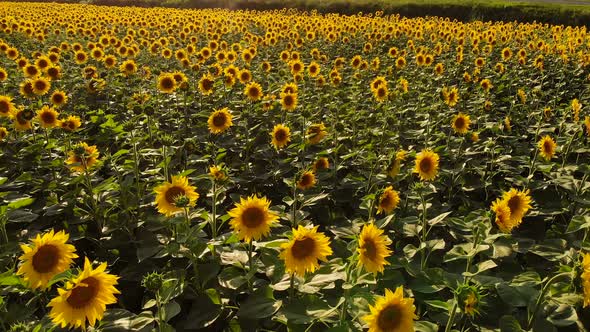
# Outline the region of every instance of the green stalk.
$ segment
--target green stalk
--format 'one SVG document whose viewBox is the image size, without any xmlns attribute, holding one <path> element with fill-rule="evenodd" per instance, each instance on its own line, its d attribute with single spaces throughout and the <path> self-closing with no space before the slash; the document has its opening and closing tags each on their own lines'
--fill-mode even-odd
<svg viewBox="0 0 590 332">
<path fill-rule="evenodd" d="M 550 286 L 555 280 L 559 278 L 567 275 L 571 275 L 571 272 L 563 272 L 554 276 L 550 279 L 547 282 L 543 287 L 538 298 L 536 302 L 533 310 L 531 314 L 528 319 L 527 330 L 532 328 L 533 325 L 536 318 L 536 316 L 544 297 L 548 291 Z"/>
</svg>

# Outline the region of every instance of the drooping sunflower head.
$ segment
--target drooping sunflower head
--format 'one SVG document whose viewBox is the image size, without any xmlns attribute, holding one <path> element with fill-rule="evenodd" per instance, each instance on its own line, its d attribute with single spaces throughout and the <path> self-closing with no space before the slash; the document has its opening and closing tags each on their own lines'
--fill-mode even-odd
<svg viewBox="0 0 590 332">
<path fill-rule="evenodd" d="M 59 113 L 55 110 L 54 109 L 47 106 L 43 106 L 37 113 L 37 118 L 42 128 L 52 128 L 60 125 L 60 123 L 58 119 L 59 115 Z"/>
<path fill-rule="evenodd" d="M 418 174 L 422 181 L 428 181 L 432 180 L 437 176 L 439 164 L 439 155 L 431 150 L 425 149 L 416 155 L 414 173 Z"/>
<path fill-rule="evenodd" d="M 546 135 L 538 142 L 538 146 L 540 155 L 547 161 L 551 160 L 551 159 L 555 154 L 557 146 L 557 145 L 553 139 L 548 135 Z"/>
<path fill-rule="evenodd" d="M 91 326 L 95 325 L 97 320 L 101 320 L 104 314 L 107 305 L 116 303 L 116 294 L 121 294 L 115 287 L 118 283 L 118 276 L 110 274 L 106 271 L 107 263 L 102 263 L 94 270 L 88 258 L 85 258 L 84 269 L 79 273 L 77 277 L 66 283 L 65 287 L 58 289 L 58 296 L 51 300 L 48 305 L 51 309 L 49 316 L 52 320 L 54 324 L 59 325 L 63 328 L 67 327 L 80 328 L 84 331 L 87 324 Z"/>
<path fill-rule="evenodd" d="M 222 108 L 211 113 L 210 117 L 208 119 L 208 125 L 209 129 L 212 134 L 218 134 L 222 133 L 232 126 L 232 116 L 227 108 Z"/>
<path fill-rule="evenodd" d="M 359 236 L 358 248 L 359 258 L 358 264 L 364 267 L 365 270 L 371 273 L 383 272 L 385 265 L 389 265 L 386 258 L 390 256 L 392 252 L 388 247 L 391 243 L 391 241 L 387 235 L 384 235 L 382 230 L 375 226 L 373 223 L 364 225 Z"/>
<path fill-rule="evenodd" d="M 69 154 L 69 158 L 66 160 L 66 164 L 69 165 L 72 172 L 83 172 L 93 167 L 98 161 L 99 153 L 96 146 L 89 146 L 87 143 L 83 142 L 76 146 Z"/>
<path fill-rule="evenodd" d="M 253 195 L 245 199 L 241 198 L 239 203 L 233 209 L 228 212 L 229 216 L 232 217 L 230 224 L 233 229 L 238 235 L 239 239 L 248 242 L 253 240 L 257 241 L 266 236 L 270 233 L 270 228 L 278 219 L 278 215 L 269 210 L 270 206 L 270 201 L 265 197 L 260 198 Z"/>
<path fill-rule="evenodd" d="M 68 100 L 68 98 L 67 94 L 63 91 L 59 90 L 55 90 L 52 94 L 50 98 L 52 104 L 56 107 L 60 107 L 66 104 Z"/>
<path fill-rule="evenodd" d="M 61 128 L 67 131 L 72 132 L 77 130 L 81 125 L 81 119 L 77 116 L 67 116 L 69 117 L 65 120 L 61 120 Z"/>
<path fill-rule="evenodd" d="M 272 138 L 272 144 L 277 150 L 282 148 L 286 146 L 290 141 L 290 128 L 282 124 L 278 124 L 274 126 L 273 130 L 270 134 Z"/>
<path fill-rule="evenodd" d="M 311 144 L 318 144 L 327 134 L 326 128 L 324 124 L 322 123 L 318 123 L 320 124 L 314 124 L 310 125 L 307 131 L 308 142 Z"/>
<path fill-rule="evenodd" d="M 15 111 L 15 107 L 10 96 L 0 96 L 0 117 L 8 117 L 12 116 L 13 112 Z"/>
<path fill-rule="evenodd" d="M 363 320 L 369 324 L 369 332 L 381 332 L 400 331 L 398 332 L 414 331 L 414 320 L 418 318 L 415 313 L 414 298 L 404 298 L 403 287 L 399 286 L 393 293 L 390 289 L 385 289 L 385 296 L 378 298 L 374 306 L 369 305 L 370 314 L 363 317 Z"/>
<path fill-rule="evenodd" d="M 168 217 L 169 217 L 179 212 L 183 211 L 183 207 L 177 206 L 178 199 L 184 197 L 188 198 L 188 206 L 194 206 L 200 195 L 195 191 L 196 187 L 189 185 L 188 178 L 183 176 L 173 176 L 171 182 L 165 182 L 154 189 L 156 196 L 156 202 L 158 211 Z"/>
<path fill-rule="evenodd" d="M 317 231 L 318 227 L 308 228 L 299 225 L 298 229 L 293 229 L 293 235 L 290 241 L 281 245 L 282 250 L 280 257 L 284 260 L 287 272 L 296 274 L 300 276 L 304 276 L 306 272 L 313 272 L 320 266 L 318 261 L 327 261 L 327 257 L 331 255 L 332 251 L 329 238 L 322 233 Z"/>
<path fill-rule="evenodd" d="M 511 220 L 519 223 L 527 212 L 531 207 L 530 203 L 532 200 L 529 194 L 530 190 L 521 191 L 513 188 L 509 191 L 504 193 L 502 198 L 506 203 L 510 210 L 510 216 Z"/>
<path fill-rule="evenodd" d="M 256 101 L 261 99 L 263 95 L 263 93 L 261 85 L 255 82 L 251 82 L 246 85 L 246 86 L 244 90 L 244 94 L 248 99 L 252 101 Z"/>
<path fill-rule="evenodd" d="M 177 83 L 175 78 L 173 74 L 169 73 L 161 73 L 158 78 L 157 87 L 159 91 L 169 94 L 174 92 L 175 91 L 177 87 Z"/>
<path fill-rule="evenodd" d="M 330 165 L 328 158 L 324 157 L 320 157 L 314 162 L 313 167 L 313 171 L 316 172 L 319 170 L 329 169 Z"/>
<path fill-rule="evenodd" d="M 306 190 L 314 187 L 316 183 L 316 177 L 313 171 L 305 171 L 300 177 L 297 182 L 297 188 L 304 190 Z"/>
<path fill-rule="evenodd" d="M 379 197 L 379 203 L 377 213 L 378 214 L 385 212 L 387 214 L 394 210 L 398 205 L 400 201 L 399 194 L 396 190 L 394 190 L 392 186 L 388 186 Z"/>
<path fill-rule="evenodd" d="M 32 289 L 45 288 L 50 280 L 56 275 L 68 270 L 74 258 L 79 257 L 75 254 L 76 248 L 72 245 L 67 243 L 69 235 L 62 231 L 56 233 L 52 230 L 42 235 L 38 234 L 28 245 L 24 244 L 20 246 L 24 253 L 18 258 L 22 263 L 17 272 L 18 275 L 22 275 L 24 280 Z"/>
<path fill-rule="evenodd" d="M 458 113 L 460 114 L 455 115 L 453 119 L 451 124 L 454 131 L 459 134 L 462 135 L 466 134 L 468 132 L 471 122 L 470 118 L 469 116 L 462 113 Z"/>
</svg>

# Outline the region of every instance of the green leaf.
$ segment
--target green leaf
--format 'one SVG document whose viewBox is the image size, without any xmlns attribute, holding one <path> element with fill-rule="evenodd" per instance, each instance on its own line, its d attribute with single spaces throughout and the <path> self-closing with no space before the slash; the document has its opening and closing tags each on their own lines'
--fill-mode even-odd
<svg viewBox="0 0 590 332">
<path fill-rule="evenodd" d="M 181 309 L 180 305 L 175 301 L 171 301 L 163 306 L 162 308 L 163 312 L 164 321 L 168 322 L 171 319 L 180 313 Z"/>
<path fill-rule="evenodd" d="M 590 216 L 574 216 L 571 220 L 567 228 L 566 233 L 573 233 L 582 229 L 585 229 L 590 227 Z"/>
<path fill-rule="evenodd" d="M 414 324 L 415 331 L 420 332 L 435 332 L 439 331 L 439 329 L 438 325 L 432 322 L 424 321 L 416 321 Z"/>
<path fill-rule="evenodd" d="M 452 213 L 452 211 L 450 211 L 441 214 L 429 220 L 428 223 L 429 225 L 433 226 L 443 221 L 446 217 Z"/>
<path fill-rule="evenodd" d="M 425 303 L 434 308 L 440 309 L 446 312 L 450 311 L 450 307 L 449 303 L 443 301 L 437 300 L 426 300 Z"/>
<path fill-rule="evenodd" d="M 501 317 L 499 323 L 501 332 L 524 332 L 519 323 L 514 317 L 509 315 L 506 315 Z"/>
<path fill-rule="evenodd" d="M 17 209 L 31 205 L 35 200 L 35 198 L 29 197 L 24 197 L 14 200 L 7 205 L 8 209 Z"/>
<path fill-rule="evenodd" d="M 560 304 L 558 305 L 552 305 L 546 310 L 549 314 L 546 319 L 554 325 L 560 327 L 568 326 L 574 324 L 579 321 L 575 308 L 569 305 L 565 304 Z"/>
<path fill-rule="evenodd" d="M 240 308 L 238 312 L 238 316 L 242 319 L 259 319 L 269 317 L 271 316 L 279 310 L 282 304 L 282 301 L 273 299 L 272 297 L 268 297 L 262 292 L 257 291 L 253 293 L 249 296 L 247 300 L 240 304 Z"/>
</svg>

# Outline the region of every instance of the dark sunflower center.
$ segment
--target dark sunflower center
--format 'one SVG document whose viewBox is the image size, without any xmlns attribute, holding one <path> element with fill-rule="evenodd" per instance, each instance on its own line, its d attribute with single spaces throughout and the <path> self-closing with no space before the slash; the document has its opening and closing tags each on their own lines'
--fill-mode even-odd
<svg viewBox="0 0 590 332">
<path fill-rule="evenodd" d="M 174 83 L 175 83 L 173 79 L 167 77 L 161 80 L 161 86 L 165 89 L 172 89 L 174 87 Z"/>
<path fill-rule="evenodd" d="M 457 129 L 463 129 L 465 126 L 465 119 L 461 117 L 458 117 L 455 121 L 455 125 Z"/>
<path fill-rule="evenodd" d="M 58 70 L 55 68 L 49 68 L 47 72 L 49 76 L 53 78 L 57 76 L 58 74 Z"/>
<path fill-rule="evenodd" d="M 53 245 L 43 245 L 38 249 L 37 253 L 33 256 L 32 263 L 33 267 L 37 272 L 42 273 L 46 273 L 52 271 L 57 264 L 59 260 L 59 251 L 57 247 Z"/>
<path fill-rule="evenodd" d="M 212 89 L 213 83 L 211 80 L 206 79 L 205 81 L 204 79 L 202 83 L 203 89 L 207 91 Z"/>
<path fill-rule="evenodd" d="M 35 81 L 35 88 L 38 90 L 42 91 L 46 89 L 47 85 L 44 81 L 40 80 L 39 81 Z"/>
<path fill-rule="evenodd" d="M 284 102 L 286 106 L 292 106 L 294 103 L 294 99 L 292 95 L 286 95 L 284 98 Z"/>
<path fill-rule="evenodd" d="M 68 304 L 77 309 L 82 308 L 86 306 L 93 301 L 98 293 L 100 284 L 98 280 L 93 277 L 88 277 L 80 282 L 86 284 L 86 286 L 81 285 L 76 287 L 72 290 L 70 295 L 67 299 Z"/>
<path fill-rule="evenodd" d="M 249 95 L 252 97 L 258 97 L 259 95 L 259 90 L 255 87 L 251 87 L 249 90 Z"/>
<path fill-rule="evenodd" d="M 27 69 L 28 74 L 31 75 L 36 75 L 38 72 L 36 68 L 37 67 L 31 66 L 30 65 Z"/>
<path fill-rule="evenodd" d="M 52 112 L 45 112 L 41 114 L 41 118 L 44 123 L 50 124 L 54 123 L 56 119 L 55 116 Z"/>
<path fill-rule="evenodd" d="M 182 188 L 174 186 L 168 189 L 165 194 L 165 198 L 168 203 L 173 204 L 175 203 L 177 197 L 180 196 L 185 195 L 185 190 Z"/>
<path fill-rule="evenodd" d="M 19 112 L 18 114 L 17 112 L 16 118 L 17 122 L 21 125 L 26 125 L 28 121 L 25 117 L 25 116 L 24 112 Z"/>
<path fill-rule="evenodd" d="M 276 131 L 274 136 L 277 141 L 280 142 L 284 142 L 286 140 L 287 134 L 285 130 L 279 130 L 277 131 Z"/>
<path fill-rule="evenodd" d="M 381 89 L 380 87 L 377 91 L 377 95 L 380 97 L 385 97 L 386 93 L 386 90 L 385 89 L 381 87 Z"/>
<path fill-rule="evenodd" d="M 295 241 L 292 247 L 292 254 L 294 258 L 299 260 L 304 259 L 312 254 L 315 249 L 316 245 L 315 240 L 311 238 L 306 237 L 302 239 Z"/>
<path fill-rule="evenodd" d="M 389 305 L 382 310 L 379 314 L 377 320 L 377 324 L 382 331 L 392 331 L 396 329 L 400 325 L 401 321 L 402 315 L 399 308 L 395 305 Z"/>
<path fill-rule="evenodd" d="M 263 223 L 265 219 L 265 214 L 263 210 L 261 208 L 257 207 L 248 207 L 242 214 L 242 221 L 245 226 L 249 228 L 256 228 L 263 224 Z"/>
<path fill-rule="evenodd" d="M 521 206 L 521 200 L 519 196 L 514 196 L 509 199 L 507 204 L 511 212 L 513 213 L 516 211 L 520 210 Z"/>
<path fill-rule="evenodd" d="M 391 195 L 387 194 L 385 194 L 381 199 L 380 205 L 382 206 L 380 207 L 386 208 L 392 205 L 392 199 Z"/>
<path fill-rule="evenodd" d="M 365 251 L 365 256 L 374 261 L 377 257 L 377 249 L 375 244 L 373 240 L 371 239 L 365 239 L 365 242 L 363 248 Z"/>
<path fill-rule="evenodd" d="M 308 174 L 305 174 L 301 177 L 300 181 L 300 185 L 303 186 L 307 186 L 311 185 L 311 184 L 313 180 L 312 175 Z"/>
<path fill-rule="evenodd" d="M 58 104 L 62 103 L 64 98 L 63 95 L 59 94 L 55 94 L 54 96 L 53 94 L 53 99 L 54 103 Z"/>
<path fill-rule="evenodd" d="M 544 148 L 545 153 L 551 153 L 552 151 L 552 146 L 550 141 L 545 141 L 543 145 L 543 150 Z"/>
<path fill-rule="evenodd" d="M 216 114 L 213 118 L 213 123 L 215 127 L 223 127 L 226 123 L 226 115 L 222 113 L 218 113 L 220 114 Z"/>
<path fill-rule="evenodd" d="M 433 167 L 432 162 L 430 158 L 423 158 L 420 162 L 419 166 L 421 171 L 425 173 L 429 173 Z"/>
<path fill-rule="evenodd" d="M 44 68 L 48 66 L 48 62 L 45 60 L 40 60 L 37 64 L 40 68 Z"/>
<path fill-rule="evenodd" d="M 8 113 L 10 108 L 8 102 L 4 101 L 0 101 L 0 113 Z"/>
<path fill-rule="evenodd" d="M 85 59 L 85 55 L 81 53 L 78 53 L 76 57 L 77 57 L 78 60 L 83 60 Z"/>
<path fill-rule="evenodd" d="M 126 64 L 125 69 L 127 71 L 133 71 L 135 68 L 136 67 L 132 64 Z"/>
</svg>

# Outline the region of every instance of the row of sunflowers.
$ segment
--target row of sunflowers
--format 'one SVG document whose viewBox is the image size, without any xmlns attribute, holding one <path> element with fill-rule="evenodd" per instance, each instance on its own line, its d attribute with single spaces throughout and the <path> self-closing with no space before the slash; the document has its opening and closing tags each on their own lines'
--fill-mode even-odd
<svg viewBox="0 0 590 332">
<path fill-rule="evenodd" d="M 590 78 L 590 36 L 584 27 L 512 22 L 460 22 L 438 17 L 408 18 L 380 13 L 351 16 L 289 10 L 268 11 L 190 10 L 14 2 L 2 2 L 0 8 L 0 330 L 13 331 L 60 331 L 70 329 L 102 331 L 499 331 L 578 331 L 590 327 L 590 247 L 587 237 L 590 226 L 590 122 L 588 86 Z"/>
</svg>

